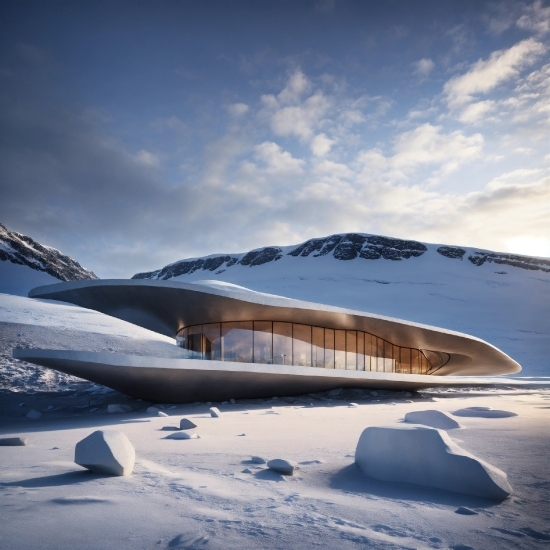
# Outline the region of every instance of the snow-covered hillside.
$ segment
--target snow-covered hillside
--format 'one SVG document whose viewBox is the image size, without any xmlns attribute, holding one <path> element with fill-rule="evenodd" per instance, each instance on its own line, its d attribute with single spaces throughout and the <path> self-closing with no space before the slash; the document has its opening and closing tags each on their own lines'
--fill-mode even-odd
<svg viewBox="0 0 550 550">
<path fill-rule="evenodd" d="M 519 376 L 546 376 L 550 374 L 550 260 L 474 249 L 435 245 L 363 234 L 342 234 L 308 241 L 296 246 L 264 248 L 241 254 L 221 254 L 179 261 L 153 272 L 136 274 L 133 278 L 169 279 L 188 281 L 215 279 L 241 285 L 254 290 L 396 317 L 465 332 L 484 339 L 506 352 L 524 367 Z"/>
<path fill-rule="evenodd" d="M 88 279 L 98 279 L 94 273 L 84 268 L 76 261 L 53 248 L 42 245 L 26 235 L 10 231 L 0 224 L 0 292 L 10 294 L 22 295 L 26 296 L 29 290 L 37 286 L 56 283 L 60 281 Z"/>
</svg>

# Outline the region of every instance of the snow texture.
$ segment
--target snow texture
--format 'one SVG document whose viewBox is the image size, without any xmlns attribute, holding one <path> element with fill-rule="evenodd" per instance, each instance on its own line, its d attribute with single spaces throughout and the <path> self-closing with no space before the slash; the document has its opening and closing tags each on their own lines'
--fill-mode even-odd
<svg viewBox="0 0 550 550">
<path fill-rule="evenodd" d="M 75 450 L 75 463 L 86 468 L 95 473 L 107 474 L 119 476 L 126 476 L 131 475 L 134 467 L 135 459 L 135 452 L 134 448 L 125 434 L 121 432 L 112 430 L 97 430 L 84 439 L 77 443 Z"/>
<path fill-rule="evenodd" d="M 112 414 L 116 414 L 127 413 L 131 412 L 132 410 L 131 406 L 127 405 L 115 404 L 109 404 L 107 408 L 107 412 Z"/>
<path fill-rule="evenodd" d="M 489 407 L 478 406 L 476 407 L 471 407 L 457 410 L 452 413 L 454 416 L 465 417 L 492 418 L 505 418 L 517 416 L 514 412 L 502 410 L 496 410 Z"/>
<path fill-rule="evenodd" d="M 425 425 L 433 428 L 446 430 L 450 429 L 461 428 L 462 426 L 448 414 L 444 412 L 432 409 L 431 410 L 417 411 L 412 411 L 407 413 L 404 420 L 409 423 Z"/>
<path fill-rule="evenodd" d="M 462 449 L 452 441 L 444 431 L 428 427 L 412 426 L 367 427 L 361 435 L 355 452 L 355 461 L 366 475 L 384 481 L 402 482 L 433 487 L 450 491 L 467 494 L 500 501 L 506 499 L 512 492 L 505 473 Z"/>
<path fill-rule="evenodd" d="M 184 440 L 193 439 L 197 439 L 199 438 L 198 434 L 194 433 L 189 433 L 184 431 L 180 431 L 169 435 L 164 438 L 165 439 Z"/>
</svg>

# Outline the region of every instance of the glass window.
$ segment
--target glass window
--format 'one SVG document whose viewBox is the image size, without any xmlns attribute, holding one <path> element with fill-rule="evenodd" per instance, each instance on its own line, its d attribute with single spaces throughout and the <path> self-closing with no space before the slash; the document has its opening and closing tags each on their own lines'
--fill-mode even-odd
<svg viewBox="0 0 550 550">
<path fill-rule="evenodd" d="M 325 358 L 324 337 L 325 329 L 318 327 L 312 327 L 312 367 L 324 368 L 325 364 Z"/>
<path fill-rule="evenodd" d="M 345 369 L 345 362 L 346 358 L 345 347 L 346 331 L 342 330 L 335 330 L 335 369 Z"/>
<path fill-rule="evenodd" d="M 187 349 L 198 353 L 202 355 L 203 351 L 202 340 L 202 325 L 196 325 L 198 326 L 189 327 L 188 331 L 187 340 Z"/>
<path fill-rule="evenodd" d="M 376 342 L 376 337 L 368 333 L 365 333 L 365 369 L 368 371 L 376 371 L 376 359 L 377 355 Z"/>
<path fill-rule="evenodd" d="M 311 350 L 312 328 L 310 325 L 293 324 L 293 365 L 300 366 L 311 366 Z"/>
<path fill-rule="evenodd" d="M 346 370 L 357 370 L 357 335 L 356 331 L 351 331 L 347 330 L 346 333 Z"/>
<path fill-rule="evenodd" d="M 421 354 L 419 350 L 417 349 L 411 349 L 411 373 L 414 374 L 421 374 L 421 360 L 420 356 Z"/>
<path fill-rule="evenodd" d="M 408 348 L 400 348 L 400 360 L 399 364 L 396 369 L 396 371 L 401 373 L 410 374 L 411 370 L 411 350 Z"/>
<path fill-rule="evenodd" d="M 390 343 L 384 340 L 384 344 L 385 362 L 384 360 L 385 368 L 385 372 L 394 372 L 393 348 L 394 346 Z"/>
<path fill-rule="evenodd" d="M 213 323 L 204 325 L 203 326 L 203 351 L 205 359 L 214 360 L 221 360 L 221 323 Z"/>
<path fill-rule="evenodd" d="M 365 371 L 365 333 L 357 331 L 357 370 L 361 371 Z"/>
<path fill-rule="evenodd" d="M 273 322 L 273 364 L 292 365 L 292 324 L 283 322 Z"/>
<path fill-rule="evenodd" d="M 271 364 L 272 362 L 272 346 L 273 340 L 272 325 L 272 321 L 254 321 L 254 363 Z"/>
<path fill-rule="evenodd" d="M 335 331 L 332 329 L 325 329 L 325 368 L 335 369 Z"/>
<path fill-rule="evenodd" d="M 222 324 L 222 343 L 223 361 L 246 362 L 253 363 L 253 322 L 227 322 Z"/>
</svg>

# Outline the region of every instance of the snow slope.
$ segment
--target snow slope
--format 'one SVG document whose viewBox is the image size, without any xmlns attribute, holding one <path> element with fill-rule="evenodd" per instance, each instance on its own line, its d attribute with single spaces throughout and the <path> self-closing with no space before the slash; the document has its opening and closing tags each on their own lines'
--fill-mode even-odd
<svg viewBox="0 0 550 550">
<path fill-rule="evenodd" d="M 214 255 L 199 259 L 183 260 L 151 273 L 136 274 L 133 278 L 172 279 L 190 282 L 206 279 L 212 279 L 240 285 L 257 291 L 360 310 L 442 327 L 474 335 L 498 347 L 521 364 L 524 370 L 517 376 L 549 376 L 550 369 L 550 260 L 465 248 L 450 247 L 364 235 L 349 234 L 317 239 L 296 246 L 282 247 L 269 247 L 243 254 Z"/>
<path fill-rule="evenodd" d="M 0 224 L 0 292 L 26 296 L 29 290 L 37 286 L 56 283 L 60 281 L 88 279 L 98 279 L 94 273 L 84 268 L 76 261 L 53 248 L 42 245 L 26 235 L 10 231 Z"/>
</svg>

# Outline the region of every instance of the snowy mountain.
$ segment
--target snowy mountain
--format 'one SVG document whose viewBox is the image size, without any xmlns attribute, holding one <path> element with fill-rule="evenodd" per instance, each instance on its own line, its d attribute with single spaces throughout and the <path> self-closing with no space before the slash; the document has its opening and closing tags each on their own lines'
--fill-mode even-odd
<svg viewBox="0 0 550 550">
<path fill-rule="evenodd" d="M 283 247 L 270 246 L 239 254 L 220 254 L 178 261 L 158 270 L 134 275 L 134 279 L 172 279 L 191 282 L 197 280 L 212 279 L 240 285 L 258 291 L 376 313 L 434 325 L 475 335 L 499 347 L 524 366 L 520 376 L 549 375 L 550 339 L 550 259 L 495 252 L 464 247 L 437 245 L 365 234 L 340 234 L 307 241 L 299 245 Z"/>
<path fill-rule="evenodd" d="M 84 268 L 77 262 L 56 249 L 42 245 L 26 235 L 10 231 L 0 223 L 0 292 L 11 294 L 26 295 L 29 290 L 37 286 L 70 280 L 93 279 L 98 278 L 94 273 Z"/>
</svg>

